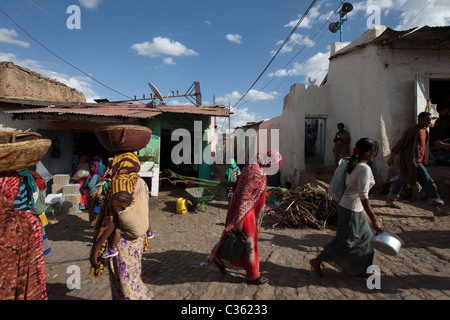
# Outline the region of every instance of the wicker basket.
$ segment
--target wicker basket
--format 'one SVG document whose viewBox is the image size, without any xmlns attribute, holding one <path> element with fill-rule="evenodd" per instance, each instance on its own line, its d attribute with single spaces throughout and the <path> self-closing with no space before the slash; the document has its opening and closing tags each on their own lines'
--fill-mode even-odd
<svg viewBox="0 0 450 320">
<path fill-rule="evenodd" d="M 34 140 L 29 140 L 21 142 L 0 144 L 0 173 L 18 171 L 26 169 L 35 165 L 44 157 L 51 145 L 51 140 L 47 139 L 38 139 Z"/>
<path fill-rule="evenodd" d="M 31 140 L 35 140 L 40 139 L 42 138 L 41 134 L 34 132 L 12 131 L 0 130 L 0 144 L 2 144 L 20 142 Z"/>
<path fill-rule="evenodd" d="M 128 152 L 137 151 L 145 147 L 149 142 L 151 138 L 151 129 L 143 126 L 135 125 L 110 125 L 100 127 L 95 130 L 95 134 L 102 145 L 109 151 L 114 153 L 119 152 Z"/>
</svg>

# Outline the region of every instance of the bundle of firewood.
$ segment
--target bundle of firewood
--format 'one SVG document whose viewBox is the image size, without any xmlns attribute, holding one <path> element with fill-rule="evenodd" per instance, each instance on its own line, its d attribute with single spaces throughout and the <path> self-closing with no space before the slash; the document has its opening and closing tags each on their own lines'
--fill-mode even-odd
<svg viewBox="0 0 450 320">
<path fill-rule="evenodd" d="M 284 194 L 280 204 L 276 210 L 276 214 L 271 215 L 272 221 L 273 222 L 272 227 L 310 228 L 325 229 L 327 221 L 330 217 L 337 215 L 338 204 L 333 201 L 325 189 L 319 186 L 317 187 L 312 187 L 309 183 L 291 190 Z"/>
</svg>

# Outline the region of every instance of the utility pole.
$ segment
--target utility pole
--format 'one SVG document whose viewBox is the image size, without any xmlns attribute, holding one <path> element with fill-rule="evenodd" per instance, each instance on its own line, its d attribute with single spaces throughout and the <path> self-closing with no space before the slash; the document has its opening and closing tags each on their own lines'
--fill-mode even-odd
<svg viewBox="0 0 450 320">
<path fill-rule="evenodd" d="M 230 102 L 228 107 L 229 109 L 229 132 L 231 135 L 231 107 Z"/>
</svg>

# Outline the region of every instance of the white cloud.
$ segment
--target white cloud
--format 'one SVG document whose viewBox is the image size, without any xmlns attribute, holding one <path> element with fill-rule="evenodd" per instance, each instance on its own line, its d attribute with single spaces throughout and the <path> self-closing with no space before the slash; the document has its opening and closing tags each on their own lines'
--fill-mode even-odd
<svg viewBox="0 0 450 320">
<path fill-rule="evenodd" d="M 9 61 L 14 63 L 22 67 L 29 69 L 45 76 L 59 81 L 81 92 L 85 95 L 87 102 L 94 102 L 94 98 L 95 100 L 101 97 L 93 90 L 90 82 L 92 81 L 89 77 L 83 76 L 76 76 L 72 77 L 68 75 L 50 70 L 45 68 L 41 63 L 35 60 L 28 59 L 24 60 L 17 58 L 15 54 L 9 53 L 0 52 L 0 61 Z"/>
<path fill-rule="evenodd" d="M 205 21 L 205 22 L 207 25 L 211 27 L 212 26 L 212 22 L 208 20 Z"/>
<path fill-rule="evenodd" d="M 168 38 L 160 37 L 155 37 L 151 42 L 145 41 L 147 42 L 137 43 L 132 45 L 132 49 L 136 50 L 138 55 L 149 56 L 153 58 L 157 57 L 170 55 L 173 56 L 195 56 L 199 54 L 193 50 L 187 48 L 182 44 L 180 42 L 174 41 Z"/>
<path fill-rule="evenodd" d="M 431 26 L 442 26 L 450 24 L 450 7 L 447 0 L 435 0 L 433 1 L 425 0 L 366 0 L 354 3 L 354 13 L 363 12 L 366 17 L 372 14 L 372 12 L 367 12 L 368 6 L 379 6 L 381 13 L 381 24 L 389 24 L 385 21 L 388 15 L 395 13 L 399 15 L 399 24 L 391 28 L 401 30 L 416 27 L 421 27 L 426 25 Z"/>
<path fill-rule="evenodd" d="M 296 46 L 302 46 L 311 47 L 315 46 L 315 42 L 310 39 L 307 35 L 305 36 L 301 34 L 294 33 L 291 37 L 289 41 L 284 45 L 280 52 L 282 53 L 285 52 L 292 52 Z M 281 40 L 276 43 L 276 45 L 280 46 L 284 41 L 285 40 Z M 274 50 L 270 52 L 273 56 L 277 51 L 278 50 Z"/>
<path fill-rule="evenodd" d="M 275 91 L 269 92 L 259 92 L 256 90 L 251 89 L 243 100 L 244 101 L 250 100 L 253 101 L 272 100 L 276 99 L 279 95 L 279 93 Z M 233 91 L 232 93 L 226 94 L 222 97 L 217 97 L 216 99 L 216 103 L 229 104 L 233 104 L 237 103 L 242 96 L 244 94 L 242 94 L 237 91 Z"/>
<path fill-rule="evenodd" d="M 276 99 L 279 95 L 279 93 L 275 91 L 269 92 L 261 92 L 251 89 L 253 90 L 250 90 L 246 97 L 248 99 L 254 101 L 268 100 L 272 100 Z"/>
<path fill-rule="evenodd" d="M 255 122 L 259 118 L 257 114 L 253 112 L 249 112 L 248 108 L 244 108 L 240 109 L 236 108 L 237 109 L 231 109 L 232 115 L 231 113 L 230 120 L 230 125 L 231 129 L 245 125 L 250 122 Z M 228 123 L 229 119 L 226 119 L 222 120 L 218 120 L 219 129 L 223 129 L 220 131 L 224 132 L 229 129 L 228 128 L 229 124 Z M 219 127 L 223 124 L 221 128 Z"/>
<path fill-rule="evenodd" d="M 94 10 L 99 6 L 102 1 L 103 0 L 79 0 L 80 5 L 87 9 Z"/>
<path fill-rule="evenodd" d="M 327 20 L 331 15 L 334 11 L 330 11 L 324 14 L 321 14 L 319 10 L 320 10 L 322 4 L 320 4 L 315 7 L 311 8 L 311 9 L 308 14 L 303 20 L 299 26 L 299 28 L 308 28 L 308 29 L 312 28 L 313 24 L 317 22 L 323 22 Z M 304 14 L 300 14 L 296 20 L 293 20 L 288 23 L 284 27 L 294 28 L 297 24 L 303 15 Z"/>
<path fill-rule="evenodd" d="M 242 42 L 242 36 L 238 34 L 227 34 L 225 37 L 227 40 L 233 43 L 241 44 Z"/>
<path fill-rule="evenodd" d="M 164 64 L 171 65 L 176 65 L 176 64 L 173 60 L 173 58 L 169 57 L 163 59 Z"/>
<path fill-rule="evenodd" d="M 319 52 L 304 63 L 300 63 L 296 62 L 293 64 L 292 68 L 288 70 L 284 69 L 279 70 L 268 75 L 272 77 L 276 76 L 278 77 L 291 76 L 304 76 L 305 83 L 310 77 L 312 80 L 316 79 L 319 83 L 323 80 L 326 75 L 328 71 L 329 61 L 329 52 L 325 53 Z"/>
<path fill-rule="evenodd" d="M 16 39 L 18 36 L 17 32 L 13 29 L 0 28 L 0 42 L 12 44 L 27 48 L 31 45 L 27 42 L 21 41 Z"/>
</svg>

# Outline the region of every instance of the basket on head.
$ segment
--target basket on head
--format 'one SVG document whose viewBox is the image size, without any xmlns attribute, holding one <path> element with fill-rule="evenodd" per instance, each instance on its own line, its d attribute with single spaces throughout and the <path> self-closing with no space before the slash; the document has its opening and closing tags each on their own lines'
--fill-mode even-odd
<svg viewBox="0 0 450 320">
<path fill-rule="evenodd" d="M 47 139 L 34 139 L 30 140 L 27 140 L 20 142 L 0 144 L 0 173 L 19 171 L 26 169 L 35 165 L 44 157 L 51 145 L 51 140 Z"/>
<path fill-rule="evenodd" d="M 103 146 L 107 150 L 114 153 L 119 152 L 128 152 L 137 151 L 145 147 L 150 142 L 152 130 L 146 127 L 137 125 L 122 124 L 120 125 L 111 125 L 99 127 L 94 131 L 99 141 Z"/>
</svg>

